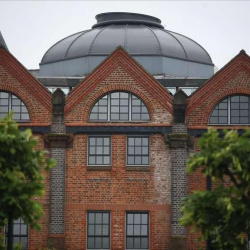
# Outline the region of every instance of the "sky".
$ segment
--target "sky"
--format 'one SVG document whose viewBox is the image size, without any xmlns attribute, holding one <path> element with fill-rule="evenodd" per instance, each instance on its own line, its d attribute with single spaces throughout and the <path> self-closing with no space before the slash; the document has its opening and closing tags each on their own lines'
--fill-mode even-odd
<svg viewBox="0 0 250 250">
<path fill-rule="evenodd" d="M 243 49 L 250 54 L 250 1 L 0 1 L 0 30 L 11 53 L 28 69 L 37 69 L 44 54 L 53 44 L 65 37 L 77 32 L 89 29 L 96 23 L 95 16 L 100 13 L 109 12 L 129 12 L 140 13 L 154 16 L 160 18 L 165 29 L 182 34 L 191 38 L 197 42 L 207 50 L 211 57 L 214 63 L 218 68 L 222 67 Z"/>
</svg>

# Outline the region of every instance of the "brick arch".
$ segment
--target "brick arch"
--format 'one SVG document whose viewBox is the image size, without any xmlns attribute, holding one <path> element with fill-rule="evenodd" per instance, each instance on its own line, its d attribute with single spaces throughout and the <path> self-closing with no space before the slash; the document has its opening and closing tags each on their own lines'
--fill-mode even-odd
<svg viewBox="0 0 250 250">
<path fill-rule="evenodd" d="M 98 91 L 93 95 L 88 100 L 86 103 L 86 111 L 84 115 L 84 120 L 88 121 L 89 116 L 92 109 L 96 102 L 101 98 L 110 92 L 119 91 L 130 92 L 136 96 L 141 99 L 146 106 L 148 110 L 150 118 L 150 122 L 153 122 L 154 120 L 153 116 L 154 110 L 153 105 L 151 102 L 149 97 L 148 97 L 141 91 L 137 88 L 136 87 L 122 84 L 117 84 L 119 85 L 112 85 L 105 87 Z"/>
<path fill-rule="evenodd" d="M 224 91 L 218 95 L 217 95 L 207 104 L 207 108 L 208 107 L 204 113 L 204 121 L 208 126 L 209 122 L 209 119 L 210 115 L 216 106 L 224 99 L 230 96 L 235 95 L 246 95 L 250 96 L 250 89 L 248 88 L 241 88 L 243 87 L 239 88 L 229 89 Z"/>
<path fill-rule="evenodd" d="M 20 99 L 25 105 L 28 111 L 30 118 L 30 122 L 33 122 L 35 119 L 35 110 L 32 103 L 31 99 L 19 88 L 14 87 L 10 85 L 2 85 L 0 88 L 0 92 L 8 92 L 14 95 Z"/>
</svg>

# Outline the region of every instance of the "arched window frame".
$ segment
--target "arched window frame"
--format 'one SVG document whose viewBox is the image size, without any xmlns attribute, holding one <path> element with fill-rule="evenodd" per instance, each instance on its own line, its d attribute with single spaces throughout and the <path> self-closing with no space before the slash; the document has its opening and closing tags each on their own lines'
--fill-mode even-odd
<svg viewBox="0 0 250 250">
<path fill-rule="evenodd" d="M 0 118 L 4 117 L 5 116 L 11 111 L 13 111 L 13 120 L 17 121 L 18 122 L 30 122 L 30 117 L 29 112 L 26 105 L 25 104 L 22 100 L 22 99 L 17 96 L 11 92 L 5 91 L 1 91 L 0 89 Z"/>
<path fill-rule="evenodd" d="M 237 95 L 232 95 L 225 98 L 218 103 L 217 104 L 212 111 L 209 117 L 209 125 L 249 125 L 250 123 L 250 96 L 242 94 L 235 94 Z M 210 121 L 214 118 L 215 121 L 217 117 L 217 122 Z M 225 119 L 225 122 L 222 121 Z M 220 119 L 221 117 L 221 121 L 220 123 Z M 238 111 L 238 116 L 237 114 Z M 238 118 L 238 123 L 237 121 Z"/>
<path fill-rule="evenodd" d="M 109 92 L 104 95 L 96 101 L 94 105 L 93 105 L 89 114 L 89 119 L 87 119 L 91 122 L 149 122 L 150 120 L 150 115 L 148 109 L 148 108 L 141 98 L 130 92 L 124 91 L 112 91 L 114 92 Z M 132 113 L 132 103 L 132 102 L 136 100 L 139 101 L 140 105 L 137 105 L 133 106 L 134 108 L 136 107 L 140 107 L 140 112 L 138 113 Z M 128 95 L 128 106 L 122 106 L 120 101 L 126 99 L 121 97 L 122 93 L 124 93 Z M 107 115 L 106 117 L 102 119 L 100 118 L 100 114 L 103 114 L 103 118 L 105 113 L 101 113 L 99 110 L 100 107 L 106 107 L 107 109 Z M 124 113 L 120 112 L 120 107 L 128 107 L 128 113 Z M 112 107 L 112 101 L 115 99 L 119 100 L 119 105 L 113 105 Z M 110 108 L 115 108 L 119 107 L 119 112 L 117 113 L 112 113 L 112 109 Z M 120 117 L 123 113 L 128 115 L 128 119 L 121 119 Z M 99 102 L 105 99 L 107 99 L 106 104 L 102 105 Z M 139 115 L 141 119 L 135 119 L 131 116 L 134 115 Z M 120 118 L 116 119 L 112 118 L 112 115 L 118 115 L 119 117 Z M 91 118 L 92 114 L 96 114 L 99 118 Z M 110 96 L 114 94 L 118 95 L 119 93 L 119 98 Z M 94 107 L 97 107 L 98 111 L 96 112 L 93 111 Z M 148 118 L 143 119 L 143 116 Z"/>
</svg>

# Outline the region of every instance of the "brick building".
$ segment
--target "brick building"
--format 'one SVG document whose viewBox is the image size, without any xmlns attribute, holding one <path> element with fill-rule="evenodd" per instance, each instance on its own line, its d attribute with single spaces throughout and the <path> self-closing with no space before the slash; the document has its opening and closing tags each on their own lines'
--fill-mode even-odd
<svg viewBox="0 0 250 250">
<path fill-rule="evenodd" d="M 250 123 L 249 111 L 250 81 L 250 58 L 243 50 L 218 72 L 214 74 L 213 63 L 208 53 L 202 47 L 192 40 L 179 34 L 164 30 L 159 19 L 144 15 L 128 13 L 105 13 L 97 16 L 97 22 L 91 30 L 78 33 L 61 40 L 46 52 L 40 64 L 40 70 L 27 71 L 9 51 L 0 32 L 0 116 L 4 116 L 12 109 L 15 113 L 14 117 L 19 123 L 20 129 L 31 128 L 34 134 L 39 140 L 39 147 L 50 151 L 51 156 L 57 160 L 57 165 L 46 177 L 46 194 L 41 200 L 45 214 L 41 222 L 43 231 L 37 232 L 29 229 L 21 219 L 14 221 L 14 242 L 21 241 L 25 249 L 38 249 L 48 246 L 58 249 L 147 249 L 155 250 L 168 249 L 198 249 L 197 236 L 179 225 L 181 200 L 189 193 L 198 189 L 206 189 L 207 183 L 200 173 L 187 176 L 185 171 L 187 155 L 197 149 L 197 140 L 209 127 L 242 129 Z"/>
</svg>

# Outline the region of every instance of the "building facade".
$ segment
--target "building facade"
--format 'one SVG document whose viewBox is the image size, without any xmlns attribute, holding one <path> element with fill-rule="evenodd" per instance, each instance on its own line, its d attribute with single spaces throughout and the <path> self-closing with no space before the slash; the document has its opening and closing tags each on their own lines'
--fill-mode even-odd
<svg viewBox="0 0 250 250">
<path fill-rule="evenodd" d="M 97 16 L 98 23 L 91 31 L 78 33 L 58 43 L 46 52 L 41 64 L 40 72 L 28 71 L 8 50 L 2 37 L 0 41 L 0 117 L 4 116 L 11 110 L 15 111 L 14 118 L 19 124 L 20 129 L 31 128 L 39 143 L 38 148 L 50 150 L 50 156 L 57 160 L 57 165 L 49 173 L 45 173 L 45 196 L 40 199 L 45 215 L 41 221 L 42 231 L 38 232 L 30 229 L 21 219 L 14 222 L 14 241 L 21 241 L 26 249 L 41 249 L 45 247 L 60 249 L 149 249 L 153 250 L 174 249 L 198 250 L 197 235 L 179 225 L 181 200 L 194 190 L 207 188 L 206 179 L 198 172 L 188 176 L 185 171 L 188 155 L 198 149 L 197 144 L 199 138 L 209 127 L 235 129 L 243 129 L 250 124 L 250 58 L 243 50 L 217 73 L 213 75 L 211 58 L 206 51 L 186 40 L 180 36 L 163 30 L 158 19 L 147 16 L 125 13 L 108 13 Z M 139 45 L 130 40 L 132 34 L 139 33 L 141 38 L 156 36 L 160 51 L 153 53 L 148 51 L 154 49 L 155 43 L 151 47 L 142 43 L 140 54 L 129 50 Z M 126 33 L 126 46 L 119 40 L 120 46 L 114 49 L 105 39 L 115 32 L 119 33 L 124 29 Z M 85 54 L 78 54 L 84 43 L 78 40 L 88 35 L 87 40 L 91 45 Z M 180 56 L 176 46 L 183 48 L 185 58 Z M 168 47 L 170 36 L 176 43 Z M 187 88 L 191 92 L 192 88 L 197 90 L 188 96 Z M 154 62 L 161 68 L 156 73 Z M 187 64 L 191 70 L 187 72 L 185 68 Z M 161 33 L 166 33 L 168 37 L 163 37 Z M 94 46 L 99 40 L 100 46 Z"/>
</svg>

